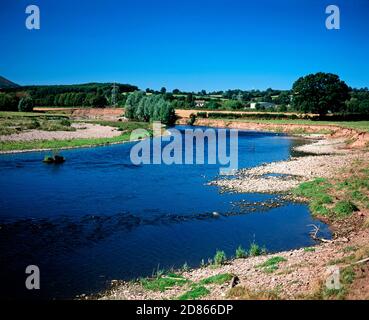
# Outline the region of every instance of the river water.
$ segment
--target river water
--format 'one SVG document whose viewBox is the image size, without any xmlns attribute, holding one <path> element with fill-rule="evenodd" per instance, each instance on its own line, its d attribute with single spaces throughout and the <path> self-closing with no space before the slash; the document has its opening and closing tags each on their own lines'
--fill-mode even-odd
<svg viewBox="0 0 369 320">
<path fill-rule="evenodd" d="M 157 269 L 179 268 L 185 263 L 194 267 L 214 256 L 216 250 L 224 250 L 230 258 L 240 244 L 247 249 L 251 243 L 255 242 L 271 251 L 285 250 L 307 246 L 314 244 L 309 234 L 311 223 L 319 225 L 325 238 L 330 236 L 327 226 L 312 218 L 306 205 L 281 201 L 278 195 L 221 193 L 218 187 L 205 185 L 219 174 L 219 164 L 189 165 L 133 165 L 130 160 L 130 151 L 134 142 L 103 147 L 74 149 L 60 152 L 68 160 L 62 165 L 48 165 L 41 162 L 46 152 L 0 155 L 0 296 L 10 298 L 14 297 L 31 298 L 72 298 L 78 294 L 96 292 L 105 288 L 112 279 L 129 279 L 150 275 Z M 239 131 L 239 167 L 243 168 L 256 166 L 266 162 L 284 160 L 295 154 L 292 148 L 303 142 L 280 134 Z M 29 265 L 36 265 L 40 268 L 41 290 L 25 290 L 25 268 Z M 182 130 L 187 127 L 176 127 Z"/>
</svg>

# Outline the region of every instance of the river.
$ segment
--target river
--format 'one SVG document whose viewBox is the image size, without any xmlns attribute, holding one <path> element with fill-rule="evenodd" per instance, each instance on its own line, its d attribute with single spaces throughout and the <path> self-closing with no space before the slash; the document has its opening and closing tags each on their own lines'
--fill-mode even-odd
<svg viewBox="0 0 369 320">
<path fill-rule="evenodd" d="M 312 223 L 319 225 L 323 236 L 329 237 L 328 227 L 312 218 L 306 205 L 279 200 L 279 195 L 223 193 L 216 187 L 205 184 L 218 176 L 220 164 L 188 165 L 132 165 L 129 155 L 133 142 L 111 146 L 65 150 L 60 153 L 67 159 L 62 165 L 48 165 L 41 162 L 46 152 L 37 152 L 0 155 L 0 296 L 7 298 L 17 297 L 30 298 L 72 298 L 78 294 L 96 292 L 105 288 L 112 279 L 130 279 L 150 275 L 157 269 L 178 268 L 185 264 L 194 267 L 214 256 L 216 250 L 224 250 L 230 258 L 240 244 L 246 249 L 253 241 L 273 252 L 313 245 L 308 225 Z M 256 166 L 266 162 L 285 160 L 294 154 L 293 147 L 303 142 L 281 134 L 239 131 L 239 167 L 243 168 Z M 24 283 L 26 278 L 25 269 L 29 265 L 36 265 L 40 268 L 41 290 L 26 290 Z M 187 127 L 176 127 L 182 130 Z"/>
</svg>

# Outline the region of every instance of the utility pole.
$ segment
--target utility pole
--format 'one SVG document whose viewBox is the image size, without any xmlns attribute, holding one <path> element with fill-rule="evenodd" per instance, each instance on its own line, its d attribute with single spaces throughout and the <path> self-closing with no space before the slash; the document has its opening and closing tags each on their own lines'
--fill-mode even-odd
<svg viewBox="0 0 369 320">
<path fill-rule="evenodd" d="M 119 92 L 119 87 L 115 85 L 117 84 L 115 82 L 112 87 L 112 89 L 111 93 L 112 93 L 111 99 L 111 103 L 112 107 L 116 107 L 117 105 L 117 95 Z"/>
</svg>

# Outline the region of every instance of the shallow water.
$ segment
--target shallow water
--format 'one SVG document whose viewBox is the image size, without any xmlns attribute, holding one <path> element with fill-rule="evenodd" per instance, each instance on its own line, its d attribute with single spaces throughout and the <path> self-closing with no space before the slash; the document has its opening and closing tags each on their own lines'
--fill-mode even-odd
<svg viewBox="0 0 369 320">
<path fill-rule="evenodd" d="M 312 219 L 306 205 L 281 201 L 277 195 L 220 193 L 218 187 L 205 185 L 219 174 L 219 165 L 132 165 L 129 156 L 132 143 L 118 145 L 62 151 L 67 160 L 63 165 L 46 165 L 41 162 L 45 153 L 39 152 L 5 155 L 0 156 L 0 296 L 36 298 L 69 298 L 82 293 L 92 293 L 102 289 L 113 279 L 128 279 L 150 275 L 157 268 L 179 267 L 186 263 L 191 266 L 198 266 L 203 258 L 206 262 L 219 248 L 231 257 L 239 244 L 246 248 L 254 241 L 272 251 L 291 249 L 315 244 L 309 236 L 309 223 L 320 225 L 324 237 L 329 237 L 329 230 L 325 225 Z M 262 163 L 288 159 L 293 152 L 292 147 L 302 142 L 283 135 L 239 131 L 239 168 L 252 167 Z M 41 271 L 41 290 L 27 291 L 24 287 L 26 265 L 38 265 Z M 219 217 L 214 217 L 213 212 L 219 212 Z"/>
</svg>

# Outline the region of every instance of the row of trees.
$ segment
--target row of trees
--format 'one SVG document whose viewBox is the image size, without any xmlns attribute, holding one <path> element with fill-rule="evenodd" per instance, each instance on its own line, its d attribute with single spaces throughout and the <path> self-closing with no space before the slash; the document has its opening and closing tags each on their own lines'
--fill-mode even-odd
<svg viewBox="0 0 369 320">
<path fill-rule="evenodd" d="M 171 102 L 165 99 L 164 95 L 160 94 L 155 94 L 147 95 L 141 91 L 137 91 L 128 95 L 125 105 L 125 115 L 128 119 L 147 122 L 152 121 L 160 121 L 165 124 L 170 125 L 174 124 L 176 119 L 175 111 Z"/>
<path fill-rule="evenodd" d="M 172 121 L 168 115 L 167 109 L 191 109 L 197 107 L 197 100 L 201 99 L 205 104 L 203 108 L 213 110 L 243 110 L 250 107 L 250 103 L 270 102 L 276 104 L 275 111 L 294 111 L 323 114 L 330 112 L 335 113 L 352 113 L 369 114 L 369 93 L 368 88 L 360 89 L 349 88 L 337 75 L 321 72 L 299 78 L 293 85 L 292 90 L 274 90 L 270 88 L 263 91 L 258 90 L 244 91 L 239 89 L 207 93 L 204 89 L 198 93 L 184 93 L 177 89 L 170 93 L 164 87 L 159 91 L 147 89 L 146 92 L 137 91 L 137 87 L 123 84 L 117 84 L 115 92 L 115 103 L 119 106 L 128 107 L 131 118 L 146 121 L 146 119 L 162 120 L 161 118 L 169 117 L 166 121 Z M 95 83 L 90 84 L 63 86 L 33 86 L 4 89 L 0 94 L 0 110 L 15 111 L 19 109 L 20 99 L 27 97 L 27 105 L 46 106 L 103 107 L 113 104 L 112 97 L 112 83 L 99 84 Z M 262 106 L 262 103 L 255 106 Z"/>
<path fill-rule="evenodd" d="M 90 84 L 72 85 L 33 86 L 27 86 L 15 88 L 10 88 L 3 90 L 6 95 L 7 93 L 7 99 L 11 97 L 15 98 L 20 95 L 26 95 L 31 97 L 34 101 L 35 105 L 40 106 L 55 106 L 100 107 L 104 107 L 111 104 L 113 84 L 111 83 L 88 83 Z M 127 93 L 136 91 L 139 87 L 126 84 L 115 84 L 116 97 L 115 102 L 119 106 L 124 106 Z M 12 103 L 8 104 L 8 109 L 12 110 L 16 109 L 17 102 L 16 104 Z"/>
</svg>

